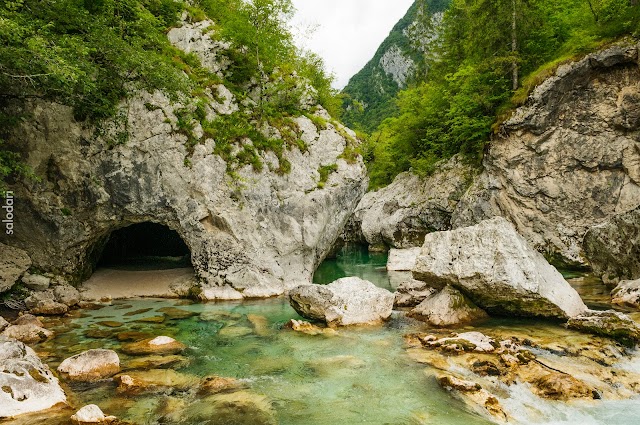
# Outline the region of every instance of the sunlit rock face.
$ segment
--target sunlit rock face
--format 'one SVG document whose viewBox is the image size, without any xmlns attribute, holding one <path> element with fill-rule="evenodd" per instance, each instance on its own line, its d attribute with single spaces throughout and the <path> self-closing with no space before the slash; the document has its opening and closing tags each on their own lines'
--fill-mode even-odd
<svg viewBox="0 0 640 425">
<path fill-rule="evenodd" d="M 203 287 L 202 293 L 226 293 L 233 298 L 275 296 L 296 285 L 309 282 L 316 267 L 324 259 L 367 186 L 366 170 L 360 157 L 348 162 L 341 157 L 349 143 L 357 143 L 354 133 L 336 123 L 318 127 L 307 117 L 293 118 L 306 149 L 286 148 L 282 157 L 290 163 L 290 173 L 278 173 L 279 160 L 271 151 L 260 153 L 263 171 L 256 171 L 248 164 L 230 175 L 225 160 L 213 153 L 216 139 L 203 137 L 191 150 L 187 148 L 187 136 L 180 130 L 176 111 L 185 105 L 172 103 L 164 94 L 139 92 L 133 95 L 121 108 L 128 141 L 114 145 L 113 138 L 96 135 L 95 127 L 74 120 L 71 108 L 62 105 L 42 102 L 28 102 L 17 108 L 32 115 L 14 135 L 12 142 L 24 152 L 27 163 L 42 180 L 17 183 L 13 188 L 17 200 L 15 234 L 9 239 L 2 235 L 1 240 L 27 252 L 37 269 L 63 275 L 76 282 L 87 277 L 94 267 L 110 234 L 115 230 L 137 223 L 150 222 L 162 224 L 177 232 L 188 247 L 195 272 Z M 169 35 L 176 46 L 201 56 L 204 65 L 217 72 L 229 65 L 225 60 L 215 61 L 224 47 L 203 34 L 202 24 L 189 24 Z M 243 107 L 225 86 L 220 85 L 211 93 L 205 109 L 209 118 L 230 113 Z M 321 188 L 319 168 L 333 166 Z M 314 114 L 328 120 L 328 114 L 320 108 Z M 195 122 L 193 134 L 202 135 L 200 124 Z M 266 131 L 278 138 L 277 129 L 266 127 Z M 110 136 L 111 123 L 102 125 Z"/>
</svg>

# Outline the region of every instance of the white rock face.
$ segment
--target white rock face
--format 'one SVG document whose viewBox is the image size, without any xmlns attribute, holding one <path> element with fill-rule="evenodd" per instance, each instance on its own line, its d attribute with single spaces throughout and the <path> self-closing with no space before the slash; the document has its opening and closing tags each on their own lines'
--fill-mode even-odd
<svg viewBox="0 0 640 425">
<path fill-rule="evenodd" d="M 434 326 L 453 326 L 462 324 L 489 317 L 486 313 L 457 290 L 447 285 L 445 288 L 427 297 L 418 305 L 409 312 L 409 316 L 426 322 Z"/>
<path fill-rule="evenodd" d="M 404 277 L 398 285 L 395 294 L 395 301 L 394 305 L 397 307 L 415 307 L 428 297 L 432 296 L 438 291 L 425 282 L 414 279 L 410 275 Z M 394 277 L 394 274 L 399 272 L 393 272 L 389 275 Z"/>
<path fill-rule="evenodd" d="M 57 380 L 46 365 L 42 363 L 34 351 L 29 347 L 18 341 L 0 336 L 0 389 L 0 418 L 41 411 L 52 407 L 57 404 L 66 402 L 66 397 Z"/>
<path fill-rule="evenodd" d="M 367 187 L 366 169 L 361 159 L 349 163 L 341 156 L 350 142 L 341 135 L 351 131 L 328 124 L 326 129 L 318 128 L 305 116 L 293 118 L 307 149 L 285 148 L 283 156 L 290 164 L 290 173 L 278 174 L 278 161 L 273 152 L 262 152 L 263 171 L 257 172 L 248 164 L 231 176 L 224 160 L 213 152 L 216 145 L 214 138 L 204 138 L 189 151 L 186 136 L 179 131 L 175 110 L 186 105 L 174 105 L 161 93 L 139 93 L 130 99 L 124 110 L 128 127 L 128 142 L 114 146 L 94 136 L 93 129 L 74 120 L 71 108 L 37 101 L 24 106 L 33 114 L 16 135 L 14 140 L 29 154 L 25 161 L 38 175 L 45 175 L 54 162 L 61 183 L 48 182 L 35 188 L 16 186 L 16 197 L 23 201 L 12 244 L 26 249 L 39 269 L 48 270 L 77 279 L 88 277 L 105 238 L 114 230 L 128 225 L 150 221 L 157 222 L 177 231 L 191 251 L 191 261 L 202 286 L 201 298 L 250 298 L 276 296 L 297 285 L 310 283 L 313 272 L 328 253 Z M 200 23 L 171 31 L 171 37 L 176 46 L 207 56 L 207 36 L 201 33 L 206 24 Z M 322 189 L 318 188 L 319 167 L 333 164 L 337 166 Z M 229 90 L 220 88 L 227 112 L 240 105 Z M 220 100 L 212 96 L 205 110 L 213 116 L 220 113 Z M 60 205 L 73 205 L 73 215 L 60 215 Z M 193 132 L 200 135 L 203 131 L 197 123 Z M 319 109 L 318 116 L 327 113 Z M 204 42 L 202 49 L 195 44 Z"/>
<path fill-rule="evenodd" d="M 394 45 L 386 51 L 380 59 L 380 65 L 384 72 L 392 77 L 400 89 L 405 88 L 406 84 L 407 78 L 413 74 L 415 65 L 414 61 L 409 57 L 404 55 L 401 49 L 396 45 Z"/>
<path fill-rule="evenodd" d="M 84 381 L 89 382 L 107 378 L 119 372 L 120 370 L 120 363 L 119 358 L 116 352 L 112 350 L 102 349 L 92 349 L 66 359 L 60 364 L 57 370 L 62 373 L 67 374 L 68 378 L 75 381 Z"/>
<path fill-rule="evenodd" d="M 378 323 L 388 318 L 391 314 L 393 307 L 394 295 L 385 289 L 377 287 L 372 283 L 356 277 L 347 277 L 335 281 L 328 285 L 304 285 L 296 287 L 289 292 L 290 305 L 303 317 L 314 320 L 321 320 L 332 326 Z"/>
<path fill-rule="evenodd" d="M 388 271 L 411 271 L 415 266 L 416 260 L 421 250 L 420 246 L 415 248 L 401 249 L 390 249 L 386 266 Z"/>
<path fill-rule="evenodd" d="M 612 297 L 612 303 L 622 305 L 626 305 L 638 308 L 640 308 L 640 279 L 631 281 L 627 280 L 621 281 L 611 293 Z"/>
<path fill-rule="evenodd" d="M 348 226 L 357 234 L 347 236 L 354 239 L 360 239 L 370 245 L 370 249 L 383 250 L 387 247 L 400 248 L 421 247 L 425 234 L 435 231 L 451 229 L 451 217 L 459 200 L 472 182 L 475 171 L 462 163 L 457 155 L 448 161 L 440 164 L 432 175 L 426 178 L 421 178 L 409 172 L 402 173 L 395 178 L 392 184 L 376 191 L 367 193 L 359 203 Z"/>
<path fill-rule="evenodd" d="M 0 293 L 4 292 L 11 288 L 23 275 L 28 270 L 31 265 L 31 260 L 26 252 L 18 248 L 12 247 L 0 242 Z"/>
<path fill-rule="evenodd" d="M 538 251 L 550 253 L 568 263 L 585 263 L 581 242 L 588 229 L 605 221 L 609 217 L 631 210 L 640 204 L 640 152 L 638 145 L 640 126 L 630 105 L 640 94 L 637 45 L 627 42 L 587 56 L 580 61 L 561 66 L 554 75 L 536 88 L 527 101 L 504 125 L 502 131 L 506 136 L 492 142 L 483 162 L 484 171 L 461 200 L 452 218 L 453 227 L 465 227 L 494 216 L 503 216 L 513 223 L 517 229 Z"/>
<path fill-rule="evenodd" d="M 464 293 L 477 305 L 490 313 L 510 315 L 552 317 L 564 319 L 578 315 L 587 309 L 577 292 L 567 283 L 559 272 L 545 260 L 543 256 L 531 248 L 525 239 L 516 232 L 513 226 L 503 218 L 497 217 L 474 226 L 443 232 L 438 232 L 427 235 L 420 255 L 417 260 L 413 273 L 414 278 L 421 280 L 436 288 L 441 288 L 450 285 Z"/>
<path fill-rule="evenodd" d="M 229 60 L 224 56 L 224 50 L 228 48 L 228 44 L 212 40 L 207 30 L 215 24 L 210 19 L 193 23 L 185 23 L 180 27 L 171 29 L 168 34 L 169 41 L 175 46 L 187 53 L 192 53 L 196 54 L 204 66 L 222 77 L 221 71 L 224 71 L 230 64 Z"/>
</svg>

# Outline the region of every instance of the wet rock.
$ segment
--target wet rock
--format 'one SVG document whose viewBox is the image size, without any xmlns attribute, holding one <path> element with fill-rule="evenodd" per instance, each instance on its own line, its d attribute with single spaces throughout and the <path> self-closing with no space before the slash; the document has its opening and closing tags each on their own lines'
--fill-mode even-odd
<svg viewBox="0 0 640 425">
<path fill-rule="evenodd" d="M 241 390 L 247 387 L 245 383 L 233 378 L 229 378 L 217 376 L 208 376 L 203 379 L 198 390 L 198 395 L 211 395 L 221 393 L 227 393 Z"/>
<path fill-rule="evenodd" d="M 80 294 L 78 290 L 72 286 L 67 284 L 64 284 L 53 287 L 53 293 L 54 297 L 57 302 L 64 304 L 70 307 L 75 306 L 79 303 L 81 299 Z"/>
<path fill-rule="evenodd" d="M 426 336 L 422 341 L 423 345 L 440 349 L 441 350 L 452 352 L 493 352 L 499 348 L 500 346 L 494 339 L 479 332 L 470 332 L 460 333 L 453 337 L 441 338 L 439 339 L 434 336 Z"/>
<path fill-rule="evenodd" d="M 318 376 L 329 376 L 338 373 L 342 370 L 352 370 L 366 367 L 367 365 L 365 361 L 353 355 L 340 355 L 324 358 L 319 358 L 306 362 L 306 366 L 315 372 Z"/>
<path fill-rule="evenodd" d="M 203 289 L 198 296 L 201 300 L 205 301 L 226 300 L 240 300 L 244 298 L 243 294 L 237 290 L 227 285 L 222 286 L 214 286 L 208 287 Z"/>
<path fill-rule="evenodd" d="M 332 336 L 337 334 L 337 330 L 330 328 L 321 328 L 318 326 L 308 322 L 300 320 L 292 319 L 284 325 L 284 329 L 292 329 L 292 330 L 310 335 L 320 335 L 320 334 Z"/>
<path fill-rule="evenodd" d="M 563 373 L 551 372 L 535 380 L 533 384 L 536 394 L 542 397 L 555 400 L 567 400 L 579 398 L 585 398 L 592 399 L 594 390 L 586 384 L 570 375 Z"/>
<path fill-rule="evenodd" d="M 91 404 L 83 407 L 70 417 L 73 424 L 83 425 L 92 424 L 110 424 L 116 422 L 117 418 L 113 416 L 106 416 L 102 411 L 97 405 Z"/>
<path fill-rule="evenodd" d="M 260 336 L 267 336 L 272 333 L 269 324 L 268 320 L 265 316 L 253 314 L 248 314 L 247 319 L 252 325 L 256 334 Z"/>
<path fill-rule="evenodd" d="M 117 392 L 129 395 L 147 394 L 154 393 L 169 393 L 175 391 L 185 391 L 197 387 L 199 380 L 196 376 L 189 375 L 177 372 L 171 369 L 155 369 L 144 371 L 132 371 L 116 376 L 115 381 L 118 383 Z"/>
<path fill-rule="evenodd" d="M 634 321 L 624 314 L 613 310 L 603 311 L 598 311 L 591 310 L 570 319 L 567 324 L 569 328 L 597 335 L 605 336 L 613 339 L 629 347 L 634 347 L 640 340 L 640 326 Z"/>
<path fill-rule="evenodd" d="M 43 291 L 49 288 L 51 281 L 51 279 L 45 276 L 33 274 L 27 274 L 22 277 L 22 282 L 26 287 L 35 291 Z"/>
<path fill-rule="evenodd" d="M 253 334 L 253 330 L 245 326 L 226 326 L 219 331 L 218 334 L 220 337 L 231 338 L 237 338 L 252 334 Z"/>
<path fill-rule="evenodd" d="M 164 315 L 160 316 L 152 316 L 140 318 L 135 320 L 135 322 L 144 323 L 162 323 L 166 320 Z"/>
<path fill-rule="evenodd" d="M 165 336 L 159 336 L 157 337 L 147 339 L 140 341 L 123 345 L 122 350 L 124 352 L 131 355 L 167 354 L 178 354 L 185 350 L 187 346 L 172 338 Z"/>
<path fill-rule="evenodd" d="M 123 331 L 125 332 L 120 332 L 116 334 L 116 338 L 120 341 L 137 341 L 149 338 L 153 338 L 153 335 L 147 332 L 135 331 Z"/>
<path fill-rule="evenodd" d="M 26 314 L 21 316 L 14 321 L 12 325 L 6 327 L 2 334 L 4 337 L 12 338 L 25 343 L 34 343 L 43 341 L 53 336 L 53 332 L 44 328 L 42 322 L 36 317 L 30 314 Z"/>
<path fill-rule="evenodd" d="M 13 287 L 29 268 L 31 265 L 31 260 L 27 253 L 20 249 L 12 247 L 0 242 L 0 293 L 4 292 Z"/>
<path fill-rule="evenodd" d="M 225 311 L 206 311 L 200 314 L 199 320 L 204 321 L 216 321 L 223 322 L 236 321 L 242 318 L 242 314 Z"/>
<path fill-rule="evenodd" d="M 408 277 L 399 284 L 395 293 L 394 307 L 415 307 L 427 298 L 433 295 L 437 292 L 437 289 L 431 287 L 428 283 Z"/>
<path fill-rule="evenodd" d="M 157 311 L 162 313 L 170 319 L 184 319 L 199 315 L 198 313 L 180 309 L 173 307 L 165 307 L 157 310 Z"/>
<path fill-rule="evenodd" d="M 488 318 L 488 315 L 460 292 L 450 286 L 446 286 L 445 288 L 425 299 L 408 313 L 409 316 L 426 322 L 434 326 L 453 326 L 471 322 L 480 319 Z"/>
<path fill-rule="evenodd" d="M 120 361 L 116 352 L 112 350 L 102 349 L 92 349 L 66 359 L 59 365 L 57 370 L 61 373 L 65 374 L 67 378 L 73 381 L 91 382 L 104 379 L 117 374 L 120 370 Z"/>
<path fill-rule="evenodd" d="M 612 304 L 624 305 L 637 308 L 640 308 L 640 279 L 631 281 L 627 280 L 621 281 L 611 293 L 612 297 Z"/>
<path fill-rule="evenodd" d="M 95 329 L 89 329 L 87 330 L 83 333 L 85 337 L 89 338 L 98 339 L 109 338 L 113 337 L 114 333 L 114 331 L 109 329 L 99 329 L 93 328 Z"/>
<path fill-rule="evenodd" d="M 415 248 L 401 249 L 390 249 L 386 266 L 388 271 L 411 271 L 415 266 L 416 260 L 421 250 L 420 246 Z"/>
<path fill-rule="evenodd" d="M 321 320 L 332 326 L 339 326 L 378 323 L 386 319 L 391 315 L 394 298 L 393 294 L 384 289 L 376 287 L 373 283 L 363 280 L 357 277 L 347 277 L 335 281 L 328 285 L 302 285 L 291 290 L 289 294 L 289 300 L 292 307 L 303 317 L 314 320 Z"/>
<path fill-rule="evenodd" d="M 132 316 L 142 314 L 150 311 L 154 309 L 152 308 L 142 308 L 144 309 L 140 309 L 128 312 L 123 315 L 125 316 Z"/>
<path fill-rule="evenodd" d="M 178 355 L 154 355 L 150 356 L 134 358 L 126 362 L 126 369 L 138 369 L 142 370 L 155 369 L 163 369 L 167 368 L 178 369 L 188 366 L 190 362 L 189 358 Z"/>
<path fill-rule="evenodd" d="M 504 410 L 499 401 L 495 396 L 484 389 L 478 384 L 472 381 L 465 380 L 449 374 L 442 374 L 437 377 L 438 383 L 446 390 L 454 392 L 459 398 L 463 400 L 468 407 L 485 417 L 489 417 L 490 419 L 499 423 L 508 423 L 510 418 Z"/>
<path fill-rule="evenodd" d="M 121 327 L 125 324 L 124 323 L 117 321 L 99 321 L 101 322 L 96 322 L 96 325 L 98 325 L 110 328 L 116 328 Z"/>
<path fill-rule="evenodd" d="M 584 237 L 583 247 L 587 258 L 595 274 L 600 277 L 607 285 L 615 285 L 621 280 L 634 280 L 640 278 L 640 206 L 630 211 L 612 217 L 607 221 L 599 225 L 590 228 Z"/>
<path fill-rule="evenodd" d="M 436 289 L 450 285 L 464 293 L 477 305 L 491 314 L 526 316 L 536 316 L 566 319 L 579 314 L 587 309 L 577 292 L 567 283 L 559 272 L 545 260 L 541 254 L 532 249 L 507 220 L 497 217 L 474 226 L 443 232 L 432 233 L 427 236 L 413 273 L 414 278 L 426 282 Z"/>
<path fill-rule="evenodd" d="M 67 313 L 68 309 L 68 306 L 56 301 L 52 290 L 45 290 L 47 291 L 35 292 L 24 300 L 26 306 L 32 314 L 53 315 L 59 315 Z"/>
<path fill-rule="evenodd" d="M 56 378 L 46 365 L 42 363 L 36 354 L 31 348 L 16 340 L 0 336 L 0 417 L 9 417 L 49 409 L 57 404 L 66 402 L 66 397 Z"/>
</svg>

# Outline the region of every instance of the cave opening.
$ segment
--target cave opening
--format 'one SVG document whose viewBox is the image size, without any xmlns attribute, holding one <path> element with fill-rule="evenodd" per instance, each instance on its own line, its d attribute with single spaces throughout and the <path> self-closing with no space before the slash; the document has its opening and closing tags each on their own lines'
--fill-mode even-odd
<svg viewBox="0 0 640 425">
<path fill-rule="evenodd" d="M 100 268 L 104 267 L 111 268 L 158 269 L 165 269 L 191 267 L 191 254 L 189 248 L 177 232 L 164 225 L 151 222 L 144 222 L 127 226 L 113 231 L 108 237 L 96 266 Z"/>
</svg>

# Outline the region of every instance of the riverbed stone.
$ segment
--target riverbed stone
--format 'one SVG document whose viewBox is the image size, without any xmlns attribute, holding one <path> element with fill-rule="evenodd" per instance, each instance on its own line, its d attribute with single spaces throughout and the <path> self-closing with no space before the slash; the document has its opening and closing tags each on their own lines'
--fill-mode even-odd
<svg viewBox="0 0 640 425">
<path fill-rule="evenodd" d="M 470 300 L 459 291 L 450 286 L 446 286 L 445 288 L 431 295 L 425 299 L 408 313 L 409 316 L 426 322 L 434 326 L 454 326 L 463 324 L 486 318 L 488 318 L 487 313 L 478 307 Z"/>
<path fill-rule="evenodd" d="M 4 292 L 13 287 L 29 268 L 31 265 L 31 260 L 27 253 L 21 249 L 10 246 L 0 242 L 0 293 Z"/>
<path fill-rule="evenodd" d="M 557 270 L 546 261 L 542 255 L 530 247 L 524 238 L 518 234 L 512 224 L 499 216 L 474 226 L 448 231 L 428 234 L 413 272 L 414 278 L 425 282 L 437 289 L 450 285 L 465 294 L 478 306 L 491 314 L 543 317 L 566 319 L 584 312 L 587 308 L 576 291 L 571 287 Z"/>
<path fill-rule="evenodd" d="M 420 253 L 421 249 L 420 247 L 413 247 L 415 248 L 399 249 L 395 249 L 393 248 L 389 250 L 388 258 L 386 267 L 388 271 L 411 271 L 415 266 L 416 260 Z"/>
<path fill-rule="evenodd" d="M 158 336 L 158 337 L 146 339 L 141 341 L 126 344 L 122 346 L 122 351 L 128 354 L 133 355 L 167 354 L 178 354 L 185 350 L 186 346 L 180 342 L 170 337 L 164 336 Z"/>
<path fill-rule="evenodd" d="M 601 311 L 590 310 L 570 319 L 567 324 L 569 328 L 597 335 L 608 337 L 630 347 L 633 347 L 640 342 L 640 326 L 625 314 L 613 310 Z"/>
<path fill-rule="evenodd" d="M 157 311 L 162 313 L 170 319 L 186 319 L 198 315 L 198 313 L 181 309 L 174 307 L 164 307 L 157 310 Z"/>
<path fill-rule="evenodd" d="M 117 353 L 113 350 L 101 349 L 92 349 L 65 359 L 58 367 L 58 372 L 65 374 L 67 378 L 73 381 L 91 382 L 104 379 L 114 375 L 120 371 L 120 361 Z"/>
<path fill-rule="evenodd" d="M 201 382 L 198 391 L 198 395 L 210 395 L 238 391 L 247 387 L 247 384 L 237 379 L 218 376 L 206 376 Z"/>
<path fill-rule="evenodd" d="M 43 364 L 34 351 L 23 343 L 13 339 L 0 336 L 0 396 L 0 417 L 10 417 L 32 412 L 36 412 L 48 409 L 60 403 L 66 403 L 66 396 L 59 384 L 58 380 L 52 373 L 47 365 Z"/>
<path fill-rule="evenodd" d="M 322 328 L 316 325 L 306 321 L 302 320 L 292 319 L 284 325 L 284 329 L 290 329 L 299 332 L 314 336 L 319 335 L 332 336 L 337 335 L 337 331 L 332 328 Z"/>
<path fill-rule="evenodd" d="M 68 309 L 68 306 L 56 301 L 52 290 L 33 292 L 31 295 L 24 300 L 26 306 L 32 314 L 53 315 L 59 315 L 67 313 Z"/>
<path fill-rule="evenodd" d="M 395 293 L 394 307 L 414 307 L 418 305 L 427 298 L 438 292 L 438 290 L 434 288 L 428 283 L 415 279 L 410 276 L 408 276 L 399 284 Z"/>
<path fill-rule="evenodd" d="M 485 417 L 489 417 L 498 423 L 505 423 L 509 422 L 509 417 L 496 397 L 477 383 L 456 376 L 452 374 L 441 374 L 437 375 L 437 380 L 441 387 L 452 392 L 468 406 L 471 410 L 475 411 Z"/>
<path fill-rule="evenodd" d="M 192 388 L 196 388 L 200 381 L 196 376 L 186 374 L 175 371 L 171 369 L 153 369 L 144 371 L 132 371 L 116 376 L 115 381 L 118 383 L 117 392 L 132 395 L 156 393 L 179 391 L 185 391 Z"/>
<path fill-rule="evenodd" d="M 58 285 L 53 288 L 53 294 L 56 301 L 71 307 L 76 306 L 80 302 L 81 298 L 80 294 L 78 290 L 72 286 L 68 284 L 61 284 L 63 285 Z"/>
<path fill-rule="evenodd" d="M 167 368 L 178 369 L 189 365 L 190 361 L 189 358 L 179 355 L 150 355 L 152 356 L 138 357 L 134 358 L 126 362 L 126 369 L 138 369 L 142 370 L 155 369 L 163 369 Z"/>
<path fill-rule="evenodd" d="M 372 283 L 357 277 L 346 277 L 335 281 L 327 285 L 302 285 L 291 290 L 289 294 L 289 300 L 292 307 L 302 316 L 309 319 L 323 321 L 330 326 L 338 326 L 379 323 L 390 317 L 393 307 L 394 295 L 386 289 L 377 287 Z"/>
<path fill-rule="evenodd" d="M 43 341 L 53 336 L 53 332 L 44 328 L 42 322 L 34 316 L 30 314 L 25 314 L 14 321 L 12 325 L 6 327 L 2 333 L 3 336 L 15 339 L 24 343 L 35 343 Z"/>
<path fill-rule="evenodd" d="M 593 399 L 593 389 L 583 382 L 568 374 L 552 371 L 533 381 L 533 387 L 539 396 L 549 399 L 567 401 L 565 400 L 584 398 Z"/>
<path fill-rule="evenodd" d="M 631 307 L 640 308 L 640 278 L 635 280 L 626 280 L 620 281 L 616 287 L 611 292 L 613 304 L 630 306 Z"/>
<path fill-rule="evenodd" d="M 94 404 L 84 406 L 80 409 L 70 418 L 73 424 L 81 425 L 98 424 L 110 424 L 116 422 L 117 418 L 113 416 L 106 416 L 98 406 Z"/>
<path fill-rule="evenodd" d="M 40 275 L 26 273 L 21 280 L 26 287 L 35 291 L 43 291 L 49 288 L 51 281 L 52 280 L 48 277 Z"/>
</svg>

